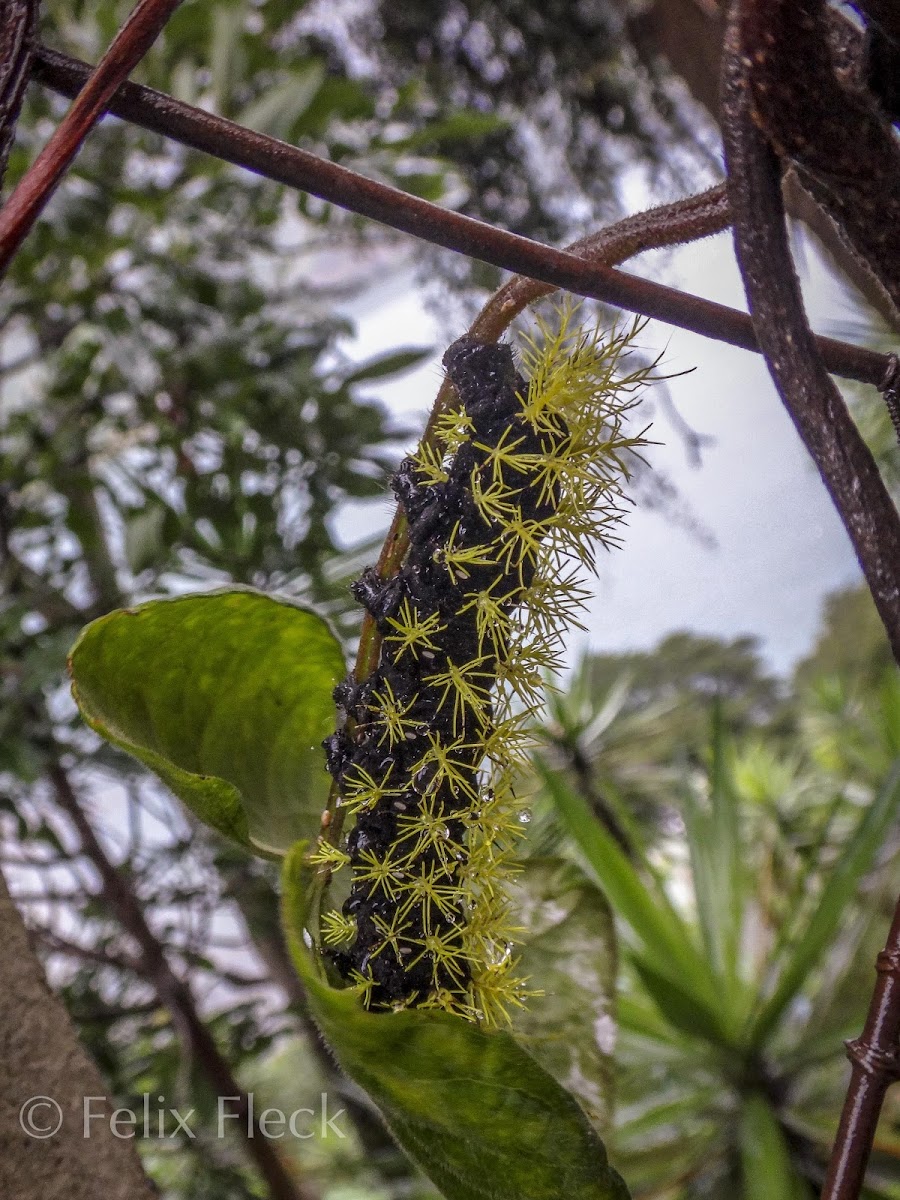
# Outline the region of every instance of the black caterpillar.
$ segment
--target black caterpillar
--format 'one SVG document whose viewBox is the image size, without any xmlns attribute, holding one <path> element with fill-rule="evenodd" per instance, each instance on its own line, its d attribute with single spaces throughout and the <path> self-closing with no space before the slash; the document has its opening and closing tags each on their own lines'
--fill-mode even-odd
<svg viewBox="0 0 900 1200">
<path fill-rule="evenodd" d="M 367 568 L 351 589 L 373 617 L 383 637 L 379 668 L 360 685 L 351 676 L 334 691 L 336 702 L 351 724 L 325 740 L 328 767 L 345 802 L 359 813 L 346 845 L 354 877 L 342 914 L 355 922 L 355 938 L 347 948 L 330 952 L 344 978 L 366 983 L 368 1006 L 378 1008 L 433 1003 L 436 996 L 458 1011 L 472 992 L 471 920 L 480 887 L 470 859 L 471 831 L 486 798 L 479 771 L 495 724 L 493 692 L 500 666 L 509 654 L 513 626 L 510 619 L 533 581 L 542 537 L 552 523 L 556 496 L 542 464 L 565 444 L 568 429 L 560 416 L 540 424 L 527 419 L 522 405 L 528 385 L 517 372 L 510 347 L 463 338 L 449 347 L 442 361 L 459 399 L 463 437 L 451 457 L 445 455 L 443 479 L 429 478 L 413 458 L 404 459 L 391 484 L 409 522 L 409 550 L 399 574 L 385 582 Z M 496 620 L 478 620 L 478 606 L 487 596 Z"/>
</svg>

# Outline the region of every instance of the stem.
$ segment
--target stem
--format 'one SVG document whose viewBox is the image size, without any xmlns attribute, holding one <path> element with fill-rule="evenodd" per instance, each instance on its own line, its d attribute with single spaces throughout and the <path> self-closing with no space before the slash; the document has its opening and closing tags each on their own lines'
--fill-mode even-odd
<svg viewBox="0 0 900 1200">
<path fill-rule="evenodd" d="M 884 1097 L 889 1085 L 900 1078 L 900 933 L 900 897 L 898 899 L 886 944 L 876 961 L 878 976 L 864 1027 L 860 1037 L 847 1044 L 847 1054 L 851 1061 L 851 1076 L 822 1193 L 821 1200 L 856 1200 L 860 1193 Z"/>
<path fill-rule="evenodd" d="M 53 193 L 79 150 L 85 137 L 104 111 L 110 98 L 152 45 L 180 0 L 138 0 L 137 5 L 40 154 L 22 178 L 0 213 L 0 279 L 4 275 L 10 261 Z"/>
<path fill-rule="evenodd" d="M 900 148 L 890 123 L 866 91 L 840 83 L 828 41 L 828 7 L 824 0 L 756 0 L 743 9 L 741 25 L 744 44 L 753 49 L 754 64 L 747 76 L 755 119 L 783 161 L 793 163 L 802 185 L 837 225 L 845 242 L 878 279 L 900 312 Z"/>
<path fill-rule="evenodd" d="M 233 1099 L 239 1119 L 234 1123 L 244 1136 L 246 1152 L 264 1178 L 272 1200 L 318 1200 L 309 1186 L 292 1179 L 280 1157 L 251 1114 L 249 1097 L 238 1084 L 229 1065 L 200 1017 L 189 985 L 175 974 L 160 942 L 148 924 L 140 904 L 126 882 L 126 877 L 118 871 L 106 854 L 79 802 L 68 774 L 59 763 L 52 763 L 48 771 L 59 805 L 68 816 L 76 830 L 84 852 L 99 874 L 103 897 L 123 927 L 137 944 L 141 955 L 135 967 L 155 990 L 161 1002 L 169 1011 L 178 1034 L 191 1059 L 205 1075 L 218 1097 Z"/>
<path fill-rule="evenodd" d="M 610 305 L 656 319 L 755 352 L 760 350 L 748 315 L 648 280 L 590 263 L 574 253 L 558 250 L 420 199 L 283 143 L 144 87 L 126 82 L 108 105 L 108 111 L 142 127 L 296 189 L 302 190 L 393 228 L 476 259 Z M 816 340 L 828 369 L 838 375 L 877 386 L 886 374 L 887 356 L 823 337 Z M 39 45 L 35 53 L 33 77 L 65 95 L 74 95 L 91 71 L 87 65 Z"/>
<path fill-rule="evenodd" d="M 37 13 L 37 0 L 5 0 L 0 10 L 0 185 L 3 179 L 18 117 L 30 72 Z"/>
<path fill-rule="evenodd" d="M 837 388 L 827 374 L 815 339 L 809 328 L 787 238 L 777 159 L 753 118 L 748 74 L 754 59 L 754 44 L 744 42 L 743 17 L 754 9 L 753 0 L 737 0 L 727 33 L 723 96 L 723 129 L 736 250 L 754 323 L 773 380 L 799 434 L 814 461 L 848 533 L 889 638 L 895 656 L 900 663 L 900 519 L 872 455 L 862 439 Z"/>
</svg>

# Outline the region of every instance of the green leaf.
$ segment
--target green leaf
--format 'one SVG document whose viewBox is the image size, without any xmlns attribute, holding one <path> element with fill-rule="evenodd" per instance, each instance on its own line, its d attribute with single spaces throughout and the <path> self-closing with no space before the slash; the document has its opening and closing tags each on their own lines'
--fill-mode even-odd
<svg viewBox="0 0 900 1200">
<path fill-rule="evenodd" d="M 743 918 L 740 827 L 738 821 L 736 797 L 726 759 L 727 755 L 720 705 L 714 706 L 709 781 L 708 812 L 690 787 L 685 786 L 683 811 L 692 871 L 692 879 L 700 926 L 708 958 L 729 992 L 734 991 L 737 981 L 740 940 Z"/>
<path fill-rule="evenodd" d="M 784 968 L 776 990 L 759 1014 L 754 1024 L 751 1037 L 752 1045 L 759 1046 L 765 1041 L 787 1007 L 803 986 L 811 970 L 818 964 L 845 916 L 846 907 L 856 893 L 861 879 L 873 865 L 890 825 L 896 821 L 900 795 L 900 761 L 894 767 L 876 799 L 862 815 L 838 862 L 829 875 L 816 908 L 804 929 L 797 934 L 791 947 L 791 957 Z"/>
<path fill-rule="evenodd" d="M 691 989 L 683 986 L 664 971 L 656 968 L 648 956 L 632 955 L 631 961 L 648 995 L 653 1001 L 669 1026 L 692 1039 L 698 1039 L 717 1046 L 728 1045 L 728 1039 L 723 1036 L 722 1025 L 708 1005 L 700 1003 Z"/>
<path fill-rule="evenodd" d="M 536 766 L 566 827 L 591 867 L 617 915 L 627 923 L 648 959 L 675 986 L 690 997 L 697 1010 L 706 1013 L 705 1026 L 724 1035 L 719 1016 L 719 994 L 708 966 L 691 939 L 690 933 L 660 889 L 650 890 L 616 842 L 594 817 L 584 800 L 560 774 L 552 771 L 538 759 Z"/>
<path fill-rule="evenodd" d="M 615 1036 L 614 1008 L 617 959 L 612 913 L 604 894 L 572 864 L 560 859 L 529 859 L 518 874 L 512 900 L 517 922 L 524 930 L 517 973 L 528 979 L 528 986 L 541 990 L 513 1015 L 513 1035 L 555 1079 L 577 1097 L 597 1130 L 605 1131 L 611 1123 L 613 1070 L 612 1054 Z"/>
<path fill-rule="evenodd" d="M 433 122 L 422 129 L 397 142 L 389 143 L 392 150 L 411 150 L 435 146 L 440 147 L 468 141 L 476 142 L 509 127 L 509 119 L 494 113 L 487 113 L 474 109 L 461 109 L 447 117 Z"/>
<path fill-rule="evenodd" d="M 246 106 L 239 115 L 240 123 L 253 130 L 281 138 L 288 137 L 294 125 L 307 110 L 324 82 L 326 71 L 323 63 L 314 58 L 295 66 L 287 79 L 268 89 L 259 97 Z"/>
<path fill-rule="evenodd" d="M 605 1149 L 576 1101 L 506 1032 L 487 1032 L 461 1018 L 440 1012 L 417 1010 L 374 1014 L 364 1010 L 355 991 L 333 989 L 324 981 L 311 952 L 303 904 L 311 892 L 302 863 L 303 845 L 289 854 L 284 867 L 284 920 L 298 969 L 307 990 L 310 1011 L 344 1071 L 364 1089 L 380 1109 L 397 1142 L 450 1200 L 597 1200 L 627 1200 L 628 1193 L 621 1178 L 608 1164 Z"/>
<path fill-rule="evenodd" d="M 343 380 L 345 386 L 388 376 L 397 375 L 413 369 L 430 356 L 432 352 L 431 348 L 395 351 L 385 354 L 378 355 L 361 364 Z"/>
<path fill-rule="evenodd" d="M 87 723 L 105 738 L 149 766 L 201 820 L 242 844 L 279 854 L 299 838 L 315 835 L 330 786 L 320 742 L 334 727 L 333 687 L 345 671 L 343 653 L 324 619 L 288 601 L 240 588 L 156 601 L 103 616 L 84 629 L 70 655 L 73 694 Z"/>
<path fill-rule="evenodd" d="M 793 1168 L 787 1143 L 782 1129 L 768 1102 L 759 1094 L 751 1093 L 742 1102 L 740 1136 L 741 1162 L 743 1177 L 742 1200 L 808 1200 L 809 1189 Z"/>
</svg>

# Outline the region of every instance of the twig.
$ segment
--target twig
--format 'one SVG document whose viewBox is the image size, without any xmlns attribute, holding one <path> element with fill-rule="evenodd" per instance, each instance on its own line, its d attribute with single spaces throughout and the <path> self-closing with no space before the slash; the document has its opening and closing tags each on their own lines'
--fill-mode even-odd
<svg viewBox="0 0 900 1200">
<path fill-rule="evenodd" d="M 30 71 L 37 12 L 37 0 L 7 0 L 0 8 L 0 185 L 3 179 L 17 121 Z"/>
<path fill-rule="evenodd" d="M 86 135 L 102 114 L 110 98 L 151 46 L 180 0 L 139 0 L 135 8 L 42 151 L 18 184 L 0 214 L 0 279 L 11 259 L 53 193 L 78 151 Z"/>
<path fill-rule="evenodd" d="M 900 1079 L 900 937 L 900 899 L 898 899 L 885 947 L 876 960 L 878 976 L 864 1027 L 860 1037 L 847 1044 L 847 1054 L 851 1061 L 851 1076 L 820 1200 L 856 1200 L 861 1190 L 885 1093 L 890 1084 Z"/>
<path fill-rule="evenodd" d="M 743 20 L 743 42 L 754 49 L 754 66 L 748 77 L 755 116 L 781 159 L 793 163 L 802 184 L 837 224 L 845 240 L 882 284 L 900 311 L 900 149 L 889 122 L 865 89 L 845 87 L 837 77 L 827 37 L 827 7 L 823 0 L 766 0 L 747 6 Z"/>
<path fill-rule="evenodd" d="M 125 82 L 107 106 L 109 112 L 142 127 L 296 189 L 304 191 L 393 228 L 507 270 L 631 312 L 635 312 L 755 352 L 759 349 L 750 319 L 741 312 L 645 279 L 583 261 L 574 253 L 558 250 L 449 210 L 370 179 L 273 138 L 249 130 L 148 88 Z M 825 338 L 816 339 L 828 369 L 838 375 L 877 386 L 885 374 L 888 359 L 882 354 Z M 87 65 L 39 45 L 33 65 L 33 77 L 65 95 L 75 95 L 91 70 Z"/>
<path fill-rule="evenodd" d="M 723 128 L 736 249 L 753 317 L 772 377 L 800 434 L 815 461 L 852 540 L 895 655 L 900 663 L 900 520 L 874 462 L 823 365 L 810 332 L 788 246 L 781 196 L 779 164 L 764 132 L 754 120 L 751 75 L 756 69 L 772 67 L 755 38 L 771 49 L 770 32 L 760 16 L 770 8 L 766 0 L 735 0 L 727 28 L 723 80 Z M 898 902 L 885 950 L 878 958 L 879 976 L 862 1036 L 847 1046 L 854 1067 L 821 1200 L 858 1200 L 886 1088 L 900 1076 L 900 906 Z M 888 370 L 882 384 L 887 389 L 895 372 Z"/>
<path fill-rule="evenodd" d="M 265 1180 L 272 1200 L 317 1200 L 310 1187 L 291 1177 L 281 1159 L 252 1116 L 247 1094 L 239 1087 L 231 1069 L 199 1015 L 193 995 L 187 983 L 175 974 L 158 939 L 149 926 L 139 903 L 125 880 L 107 856 L 79 802 L 67 773 L 59 763 L 52 763 L 48 771 L 59 804 L 76 829 L 84 851 L 100 876 L 103 897 L 123 927 L 136 943 L 140 952 L 137 970 L 154 988 L 162 1004 L 169 1010 L 176 1028 L 194 1060 L 220 1097 L 235 1097 L 235 1110 L 240 1118 L 234 1125 L 244 1134 L 246 1151 Z"/>
<path fill-rule="evenodd" d="M 898 445 L 900 445 L 900 360 L 896 354 L 891 354 L 888 371 L 880 389 L 886 407 L 897 437 Z"/>
<path fill-rule="evenodd" d="M 810 331 L 788 245 L 777 160 L 764 135 L 753 121 L 748 74 L 754 51 L 744 40 L 744 16 L 754 8 L 754 0 L 737 0 L 726 35 L 722 122 L 736 251 L 756 331 L 778 391 L 827 488 L 850 537 L 896 657 L 900 663 L 900 519 L 874 460 L 851 418 L 842 397 L 827 374 L 816 342 Z"/>
<path fill-rule="evenodd" d="M 28 925 L 28 932 L 49 951 L 106 966 L 121 972 L 134 973 L 138 967 L 135 961 L 123 955 L 117 955 L 97 947 L 87 947 L 71 941 L 45 928 Z"/>
</svg>

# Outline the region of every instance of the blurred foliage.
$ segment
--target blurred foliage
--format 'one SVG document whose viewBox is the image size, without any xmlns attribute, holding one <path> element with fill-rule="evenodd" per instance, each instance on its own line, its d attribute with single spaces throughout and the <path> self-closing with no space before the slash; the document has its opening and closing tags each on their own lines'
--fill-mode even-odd
<svg viewBox="0 0 900 1200">
<path fill-rule="evenodd" d="M 623 967 L 618 1000 L 617 1119 L 609 1151 L 636 1198 L 810 1197 L 820 1189 L 847 1079 L 843 1042 L 861 1029 L 900 878 L 900 679 L 882 632 L 867 627 L 871 601 L 859 590 L 829 598 L 820 639 L 789 685 L 768 679 L 752 646 L 678 635 L 663 642 L 655 653 L 627 655 L 628 675 L 617 675 L 618 657 L 585 660 L 571 692 L 553 699 L 537 771 L 541 788 L 530 838 L 533 850 L 575 855 L 607 892 L 622 939 Z M 891 1096 L 879 1130 L 867 1197 L 900 1196 L 899 1102 Z"/>
<path fill-rule="evenodd" d="M 702 150 L 703 120 L 698 111 L 687 113 L 660 61 L 644 54 L 631 22 L 631 4 L 552 1 L 538 5 L 527 0 L 444 0 L 424 7 L 413 0 L 371 0 L 341 14 L 325 2 L 308 4 L 299 26 L 331 44 L 333 55 L 377 86 L 381 104 L 396 104 L 398 117 L 409 121 L 415 132 L 397 128 L 397 143 L 442 153 L 459 172 L 462 210 L 536 239 L 566 241 L 599 221 L 620 214 L 622 183 L 629 172 L 639 172 L 658 195 L 713 171 Z"/>
</svg>

